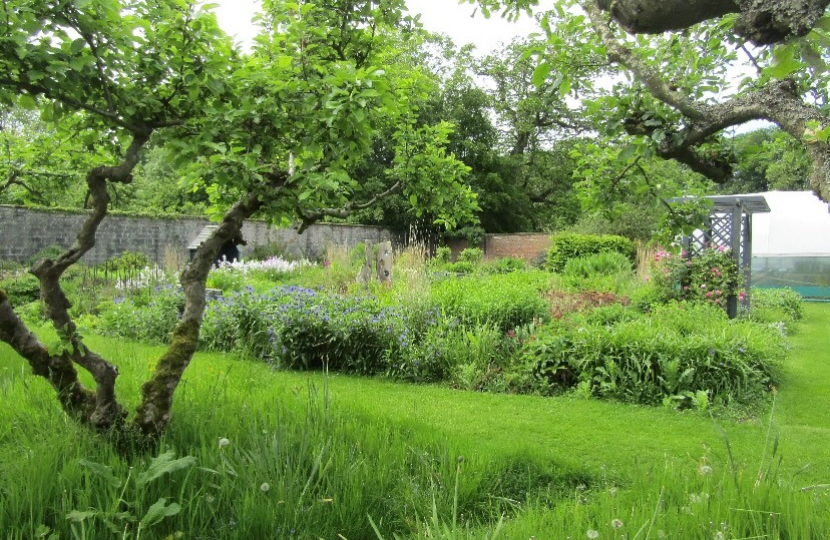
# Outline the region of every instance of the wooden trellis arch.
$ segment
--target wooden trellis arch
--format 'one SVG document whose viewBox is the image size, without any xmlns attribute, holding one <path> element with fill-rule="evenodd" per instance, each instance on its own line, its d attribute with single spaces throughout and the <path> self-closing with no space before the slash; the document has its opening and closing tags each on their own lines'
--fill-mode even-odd
<svg viewBox="0 0 830 540">
<path fill-rule="evenodd" d="M 759 195 L 706 196 L 705 198 L 713 203 L 713 207 L 702 229 L 683 239 L 683 246 L 689 258 L 695 257 L 708 248 L 728 248 L 743 275 L 746 289 L 746 295 L 741 304 L 749 310 L 750 302 L 752 243 L 752 215 L 756 213 L 769 213 L 770 209 L 764 196 Z M 732 296 L 727 299 L 727 312 L 730 318 L 737 317 L 739 301 L 737 297 Z M 678 202 L 692 200 L 686 197 L 671 200 Z"/>
</svg>

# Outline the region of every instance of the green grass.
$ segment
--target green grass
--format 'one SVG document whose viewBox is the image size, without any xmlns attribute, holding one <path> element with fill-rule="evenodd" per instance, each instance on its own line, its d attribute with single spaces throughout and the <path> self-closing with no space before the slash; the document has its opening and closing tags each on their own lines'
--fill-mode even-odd
<svg viewBox="0 0 830 540">
<path fill-rule="evenodd" d="M 65 420 L 48 385 L 30 376 L 23 362 L 4 347 L 0 352 L 0 538 L 36 538 L 40 524 L 60 531 L 60 538 L 74 538 L 67 515 L 72 510 L 130 511 L 139 517 L 162 496 L 183 505 L 181 513 L 142 533 L 141 539 L 161 538 L 180 530 L 189 538 L 335 538 L 338 533 L 351 540 L 376 537 L 366 515 L 371 515 L 386 538 L 395 534 L 452 538 L 481 538 L 504 516 L 502 538 L 585 538 L 587 529 L 596 529 L 603 538 L 658 538 L 660 529 L 670 538 L 739 538 L 764 535 L 769 538 L 823 538 L 830 535 L 827 489 L 799 489 L 830 482 L 830 435 L 826 415 L 830 399 L 830 369 L 825 360 L 830 306 L 810 305 L 796 337 L 777 400 L 771 440 L 781 437 L 774 460 L 766 422 L 719 420 L 730 441 L 737 469 L 731 469 L 721 433 L 708 416 L 663 409 L 575 399 L 469 393 L 436 386 L 418 386 L 335 375 L 273 372 L 267 365 L 210 354 L 197 355 L 177 396 L 173 422 L 161 446 L 197 458 L 197 466 L 167 475 L 144 489 L 132 482 L 117 489 L 79 464 L 81 458 L 109 466 L 121 480 L 146 468 L 148 456 L 127 461 L 114 454 L 101 438 Z M 140 385 L 161 349 L 89 336 L 85 343 L 120 365 L 119 396 L 134 406 Z M 120 538 L 95 520 L 73 526 L 78 538 Z M 772 464 L 770 475 L 755 488 L 757 473 Z M 619 518 L 625 525 L 617 531 L 609 523 Z M 116 503 L 123 488 L 129 505 Z M 227 438 L 231 443 L 220 450 L 218 439 Z M 710 474 L 700 475 L 701 466 L 713 468 Z"/>
</svg>

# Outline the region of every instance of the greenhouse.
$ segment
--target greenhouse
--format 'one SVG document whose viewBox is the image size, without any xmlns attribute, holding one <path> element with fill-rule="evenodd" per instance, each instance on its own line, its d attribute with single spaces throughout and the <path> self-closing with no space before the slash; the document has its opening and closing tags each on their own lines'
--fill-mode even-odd
<svg viewBox="0 0 830 540">
<path fill-rule="evenodd" d="M 752 222 L 752 283 L 758 287 L 791 287 L 805 297 L 820 300 L 830 300 L 830 207 L 809 191 L 793 192 L 773 191 L 758 194 L 766 199 L 771 212 L 754 214 Z"/>
</svg>

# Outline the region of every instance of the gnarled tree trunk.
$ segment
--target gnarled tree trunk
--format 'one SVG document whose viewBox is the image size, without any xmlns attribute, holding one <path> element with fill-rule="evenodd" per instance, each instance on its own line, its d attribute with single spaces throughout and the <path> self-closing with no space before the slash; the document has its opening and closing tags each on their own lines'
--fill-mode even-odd
<svg viewBox="0 0 830 540">
<path fill-rule="evenodd" d="M 719 17 L 731 13 L 739 13 L 735 28 L 736 32 L 756 45 L 765 45 L 780 42 L 792 37 L 805 36 L 823 14 L 830 0 L 598 0 L 598 6 L 609 13 L 630 33 L 661 33 L 666 31 L 683 29 L 703 21 Z"/>
</svg>

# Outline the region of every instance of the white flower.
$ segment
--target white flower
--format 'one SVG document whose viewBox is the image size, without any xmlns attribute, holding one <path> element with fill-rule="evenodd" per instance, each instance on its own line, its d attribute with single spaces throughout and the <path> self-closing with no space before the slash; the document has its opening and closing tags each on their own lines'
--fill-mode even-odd
<svg viewBox="0 0 830 540">
<path fill-rule="evenodd" d="M 619 519 L 616 519 L 612 520 L 611 524 L 614 529 L 619 529 L 623 527 L 624 523 Z"/>
<path fill-rule="evenodd" d="M 260 487 L 260 491 L 264 492 L 262 493 L 267 493 L 270 489 L 270 485 L 267 483 L 262 483 Z"/>
<path fill-rule="evenodd" d="M 597 539 L 599 536 L 599 532 L 595 530 L 591 529 L 590 528 L 587 532 L 587 537 L 592 540 Z"/>
<path fill-rule="evenodd" d="M 218 444 L 219 448 L 223 448 L 229 445 L 230 443 L 230 441 L 226 438 L 220 438 L 218 442 Z"/>
<path fill-rule="evenodd" d="M 706 475 L 710 474 L 713 470 L 711 466 L 703 465 L 699 467 L 699 471 L 701 475 Z"/>
</svg>

